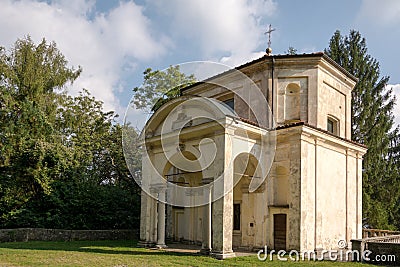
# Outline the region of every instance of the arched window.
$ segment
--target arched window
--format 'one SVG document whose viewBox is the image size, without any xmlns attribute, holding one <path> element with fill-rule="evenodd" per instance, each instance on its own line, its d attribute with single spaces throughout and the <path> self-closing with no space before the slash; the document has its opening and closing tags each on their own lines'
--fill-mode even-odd
<svg viewBox="0 0 400 267">
<path fill-rule="evenodd" d="M 333 116 L 329 115 L 328 114 L 327 123 L 327 131 L 333 134 L 338 135 L 339 135 L 339 120 Z"/>
<path fill-rule="evenodd" d="M 291 84 L 288 84 L 285 90 L 285 121 L 300 120 L 300 87 L 298 84 L 294 83 L 289 83 Z"/>
</svg>

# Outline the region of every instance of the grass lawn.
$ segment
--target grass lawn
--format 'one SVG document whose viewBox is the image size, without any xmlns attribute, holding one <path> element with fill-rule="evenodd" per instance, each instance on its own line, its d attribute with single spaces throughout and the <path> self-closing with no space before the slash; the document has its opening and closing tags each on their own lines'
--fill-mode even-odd
<svg viewBox="0 0 400 267">
<path fill-rule="evenodd" d="M 278 266 L 360 266 L 365 267 L 370 265 L 355 263 L 325 262 L 314 262 L 310 261 L 298 262 L 283 262 L 276 260 L 262 262 L 258 260 L 256 255 L 252 256 L 240 257 L 220 261 L 209 257 L 192 254 L 175 253 L 156 250 L 145 249 L 136 247 L 136 241 L 76 241 L 72 242 L 30 242 L 0 243 L 0 266 L 93 266 L 97 267 L 104 266 L 116 266 L 120 267 L 127 266 L 269 266 L 273 267 Z"/>
</svg>

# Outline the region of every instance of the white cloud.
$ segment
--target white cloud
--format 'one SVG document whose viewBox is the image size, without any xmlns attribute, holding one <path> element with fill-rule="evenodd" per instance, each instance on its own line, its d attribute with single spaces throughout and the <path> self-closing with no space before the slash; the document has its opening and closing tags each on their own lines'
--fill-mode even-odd
<svg viewBox="0 0 400 267">
<path fill-rule="evenodd" d="M 228 0 L 224 1 L 202 0 L 191 1 L 179 0 L 160 1 L 148 0 L 146 8 L 131 1 L 123 1 L 105 13 L 97 13 L 95 0 L 56 0 L 50 1 L 28 0 L 2 0 L 0 11 L 0 45 L 10 47 L 16 40 L 29 34 L 37 44 L 43 37 L 50 41 L 54 41 L 72 66 L 82 65 L 83 72 L 70 91 L 73 95 L 83 88 L 88 89 L 95 97 L 104 101 L 106 110 L 115 110 L 122 115 L 124 109 L 115 95 L 125 86 L 125 77 L 138 66 L 147 65 L 165 55 L 170 48 L 175 48 L 175 53 L 179 54 L 189 47 L 198 52 L 199 58 L 223 62 L 228 65 L 235 66 L 263 55 L 264 51 L 258 52 L 261 43 L 266 44 L 264 17 L 273 16 L 277 9 L 277 4 L 272 0 Z M 164 21 L 153 13 L 163 14 Z M 146 14 L 151 14 L 152 21 Z"/>
<path fill-rule="evenodd" d="M 70 91 L 73 95 L 83 88 L 87 88 L 95 97 L 104 101 L 106 110 L 116 110 L 121 114 L 123 110 L 115 96 L 115 91 L 119 90 L 121 76 L 126 69 L 134 67 L 137 61 L 146 62 L 165 53 L 168 40 L 163 36 L 156 38 L 152 35 L 152 25 L 150 21 L 143 13 L 143 7 L 137 5 L 133 2 L 123 2 L 105 14 L 93 12 L 95 1 L 75 0 L 57 0 L 49 4 L 33 0 L 11 1 L 3 1 L 0 10 L 0 44 L 9 48 L 18 39 L 30 34 L 35 42 L 39 42 L 43 37 L 50 41 L 54 40 L 61 51 L 73 66 L 81 65 L 84 70 Z"/>
<path fill-rule="evenodd" d="M 53 0 L 54 5 L 58 6 L 60 9 L 69 10 L 71 13 L 81 15 L 86 15 L 92 11 L 94 11 L 93 10 L 95 6 L 96 0 Z"/>
<path fill-rule="evenodd" d="M 277 11 L 277 4 L 272 0 L 255 0 L 247 1 L 227 0 L 223 1 L 207 0 L 188 1 L 182 0 L 171 0 L 167 1 L 149 1 L 149 3 L 155 6 L 159 12 L 170 18 L 171 22 L 170 34 L 179 38 L 193 43 L 193 49 L 197 49 L 202 56 L 206 58 L 211 59 L 220 54 L 228 55 L 221 60 L 225 63 L 241 63 L 263 53 L 256 51 L 259 46 L 262 42 L 266 42 L 266 38 L 263 34 L 267 26 L 262 24 L 262 19 L 266 16 L 271 16 Z"/>
<path fill-rule="evenodd" d="M 396 104 L 393 111 L 395 118 L 395 126 L 396 126 L 400 125 L 400 84 L 396 84 L 392 85 L 388 84 L 387 87 L 392 88 L 394 93 L 396 96 Z"/>
<path fill-rule="evenodd" d="M 231 56 L 222 57 L 219 61 L 224 64 L 231 67 L 236 67 L 245 63 L 259 58 L 265 55 L 265 52 L 261 51 L 261 52 L 239 53 L 234 54 Z"/>
<path fill-rule="evenodd" d="M 383 1 L 369 0 L 363 0 L 361 4 L 360 10 L 357 19 L 360 21 L 368 22 L 369 24 L 377 26 L 389 25 L 400 22 L 400 1 L 396 0 L 387 0 Z"/>
</svg>

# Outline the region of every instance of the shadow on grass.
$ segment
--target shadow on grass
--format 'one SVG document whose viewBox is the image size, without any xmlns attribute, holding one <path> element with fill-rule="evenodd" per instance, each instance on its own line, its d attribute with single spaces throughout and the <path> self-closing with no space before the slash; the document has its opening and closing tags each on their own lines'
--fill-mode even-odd
<svg viewBox="0 0 400 267">
<path fill-rule="evenodd" d="M 0 249 L 10 249 L 33 250 L 65 251 L 82 252 L 90 253 L 130 255 L 137 255 L 178 256 L 204 256 L 198 253 L 184 252 L 174 252 L 156 249 L 140 248 L 137 247 L 137 241 L 130 240 L 124 241 L 106 241 L 69 241 L 65 242 L 45 241 L 39 241 L 4 243 L 0 243 Z"/>
</svg>

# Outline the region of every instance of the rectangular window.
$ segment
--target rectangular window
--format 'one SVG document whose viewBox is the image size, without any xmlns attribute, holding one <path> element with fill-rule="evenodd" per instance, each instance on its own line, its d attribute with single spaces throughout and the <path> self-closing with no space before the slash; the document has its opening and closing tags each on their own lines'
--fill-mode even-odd
<svg viewBox="0 0 400 267">
<path fill-rule="evenodd" d="M 241 219 L 240 210 L 240 204 L 233 204 L 233 230 L 240 230 L 240 223 L 241 225 L 240 217 Z"/>
<path fill-rule="evenodd" d="M 334 124 L 333 120 L 329 119 L 327 121 L 327 131 L 331 133 L 334 133 Z"/>
<path fill-rule="evenodd" d="M 224 101 L 223 102 L 227 105 L 233 110 L 234 110 L 234 99 L 232 98 L 233 99 L 228 99 Z"/>
<path fill-rule="evenodd" d="M 338 135 L 339 135 L 339 120 L 333 117 L 329 116 L 328 115 L 327 122 L 327 131 L 333 134 Z"/>
</svg>

